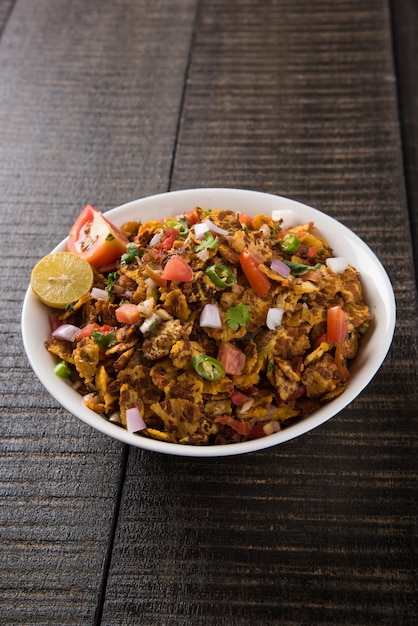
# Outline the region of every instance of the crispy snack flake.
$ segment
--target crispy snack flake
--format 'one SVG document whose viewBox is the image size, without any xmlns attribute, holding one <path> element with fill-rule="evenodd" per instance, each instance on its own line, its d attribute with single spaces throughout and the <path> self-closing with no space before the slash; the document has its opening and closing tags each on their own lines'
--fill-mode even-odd
<svg viewBox="0 0 418 626">
<path fill-rule="evenodd" d="M 59 324 L 72 324 L 81 330 L 73 341 L 51 336 L 46 342 L 46 349 L 71 366 L 71 383 L 83 395 L 88 408 L 126 429 L 127 410 L 137 406 L 145 424 L 138 436 L 187 445 L 230 444 L 268 435 L 308 415 L 343 392 L 349 379 L 349 369 L 372 317 L 363 297 L 359 273 L 351 266 L 336 274 L 325 263 L 334 253 L 312 223 L 302 224 L 287 230 L 267 216 L 260 215 L 241 223 L 239 213 L 219 209 L 208 212 L 197 207 L 190 213 L 145 223 L 131 221 L 121 227 L 135 247 L 135 254 L 125 256 L 108 272 L 95 272 L 93 291 L 58 313 Z M 345 337 L 338 344 L 328 338 L 329 309 L 338 310 Z M 197 357 L 208 357 L 213 366 L 204 377 L 194 365 Z M 281 242 L 287 234 L 297 248 L 287 253 Z M 258 295 L 258 281 L 268 288 Z M 164 271 L 169 259 L 171 268 L 168 279 Z M 228 275 L 234 278 L 224 284 L 221 277 Z M 113 333 L 110 342 L 105 341 L 107 333 Z M 284 264 L 290 271 L 280 271 Z"/>
</svg>

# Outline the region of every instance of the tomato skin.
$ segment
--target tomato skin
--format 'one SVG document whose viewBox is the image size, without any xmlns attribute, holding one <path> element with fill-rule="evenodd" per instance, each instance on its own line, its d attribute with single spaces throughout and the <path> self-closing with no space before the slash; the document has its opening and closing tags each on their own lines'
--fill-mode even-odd
<svg viewBox="0 0 418 626">
<path fill-rule="evenodd" d="M 68 251 L 73 252 L 77 254 L 86 260 L 93 266 L 97 268 L 108 266 L 117 260 L 126 252 L 129 241 L 123 233 L 114 225 L 97 209 L 91 205 L 87 204 L 74 223 L 70 230 L 67 247 Z"/>
<path fill-rule="evenodd" d="M 226 374 L 235 375 L 241 375 L 246 362 L 246 354 L 232 344 L 228 342 L 222 342 L 220 345 L 217 358 L 221 363 Z"/>
<path fill-rule="evenodd" d="M 125 323 L 131 325 L 133 324 L 141 318 L 141 314 L 136 304 L 127 302 L 124 303 L 115 310 L 115 316 L 119 323 Z"/>
<path fill-rule="evenodd" d="M 246 247 L 240 254 L 239 259 L 242 269 L 245 274 L 250 285 L 256 294 L 261 297 L 269 291 L 271 284 L 265 273 L 264 275 L 259 268 L 260 263 L 258 258 L 251 254 Z"/>
<path fill-rule="evenodd" d="M 178 255 L 172 255 L 168 260 L 164 268 L 161 278 L 164 280 L 172 280 L 178 282 L 189 282 L 193 280 L 193 270 L 183 258 Z"/>
<path fill-rule="evenodd" d="M 250 422 L 241 422 L 229 416 L 218 416 L 213 420 L 217 423 L 224 424 L 229 426 L 238 433 L 245 436 L 250 433 Z"/>
<path fill-rule="evenodd" d="M 341 306 L 337 305 L 336 306 L 329 308 L 327 312 L 327 337 L 328 341 L 339 343 L 343 342 L 345 338 L 347 331 L 346 315 Z"/>
<path fill-rule="evenodd" d="M 157 270 L 153 269 L 150 265 L 146 265 L 145 270 L 145 271 L 149 278 L 150 278 L 161 287 L 165 288 L 167 284 L 167 279 L 163 279 L 161 270 Z"/>
</svg>

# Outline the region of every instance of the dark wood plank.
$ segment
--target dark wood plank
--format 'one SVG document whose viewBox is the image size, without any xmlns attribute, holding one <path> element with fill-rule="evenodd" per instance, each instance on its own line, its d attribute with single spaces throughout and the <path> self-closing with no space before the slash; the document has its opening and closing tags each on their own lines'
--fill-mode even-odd
<svg viewBox="0 0 418 626">
<path fill-rule="evenodd" d="M 248 187 L 290 196 L 313 205 L 346 223 L 368 242 L 385 263 L 395 285 L 398 302 L 398 326 L 392 350 L 378 375 L 358 400 L 325 426 L 292 443 L 247 457 L 194 462 L 189 459 L 161 457 L 130 449 L 124 494 L 110 570 L 103 616 L 103 623 L 212 625 L 279 624 L 411 625 L 416 623 L 416 577 L 414 573 L 416 461 L 417 351 L 416 298 L 403 175 L 388 5 L 378 0 L 245 2 L 213 0 L 201 3 L 172 178 L 172 188 L 203 186 L 229 186 Z"/>
<path fill-rule="evenodd" d="M 416 61 L 418 57 L 418 4 L 413 0 L 392 0 L 391 5 L 393 24 L 394 47 L 401 126 L 403 142 L 403 150 L 410 222 L 415 261 L 415 273 L 418 278 L 418 87 L 416 77 Z"/>
<path fill-rule="evenodd" d="M 1 305 L 0 326 L 2 338 L 0 352 L 1 471 L 0 616 L 1 624 L 91 624 L 99 612 L 125 460 L 124 447 L 96 433 L 58 407 L 30 371 L 20 338 L 20 312 L 32 265 L 62 239 L 85 202 L 92 202 L 103 210 L 148 193 L 167 190 L 194 16 L 195 1 L 132 2 L 103 0 L 83 1 L 16 0 L 0 38 L 0 197 Z"/>
</svg>

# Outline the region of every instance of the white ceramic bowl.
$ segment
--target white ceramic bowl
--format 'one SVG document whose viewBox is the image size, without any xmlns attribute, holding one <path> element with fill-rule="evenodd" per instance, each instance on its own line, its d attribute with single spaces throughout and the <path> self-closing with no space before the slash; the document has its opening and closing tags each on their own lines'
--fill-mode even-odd
<svg viewBox="0 0 418 626">
<path fill-rule="evenodd" d="M 135 435 L 120 427 L 107 421 L 86 407 L 81 396 L 64 380 L 57 377 L 53 372 L 55 358 L 44 348 L 44 342 L 50 334 L 49 311 L 37 298 L 29 287 L 25 297 L 22 314 L 22 332 L 25 349 L 32 368 L 49 393 L 68 411 L 97 430 L 130 445 L 162 453 L 195 457 L 207 457 L 226 456 L 247 453 L 274 446 L 295 438 L 319 426 L 337 414 L 356 398 L 373 378 L 385 358 L 391 344 L 395 325 L 395 302 L 393 290 L 385 269 L 369 247 L 355 234 L 336 220 L 313 208 L 290 199 L 259 192 L 239 189 L 205 188 L 178 191 L 151 196 L 127 203 L 106 213 L 107 217 L 118 226 L 129 220 L 153 220 L 191 210 L 197 205 L 205 209 L 221 208 L 242 211 L 251 215 L 260 214 L 271 215 L 273 211 L 283 218 L 284 226 L 313 221 L 334 249 L 334 255 L 343 257 L 359 271 L 366 301 L 375 317 L 375 321 L 350 369 L 352 376 L 344 393 L 299 422 L 267 437 L 237 444 L 206 446 L 192 446 L 162 442 Z M 54 250 L 65 250 L 68 239 L 64 239 Z"/>
</svg>

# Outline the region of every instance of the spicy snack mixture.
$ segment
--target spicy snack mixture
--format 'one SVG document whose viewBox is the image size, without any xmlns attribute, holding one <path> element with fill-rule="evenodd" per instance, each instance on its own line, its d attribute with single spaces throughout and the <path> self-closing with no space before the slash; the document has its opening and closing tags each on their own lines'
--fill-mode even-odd
<svg viewBox="0 0 418 626">
<path fill-rule="evenodd" d="M 205 211 L 197 206 L 191 213 L 156 221 L 126 223 L 120 229 L 126 239 L 125 253 L 106 268 L 95 268 L 94 287 L 77 301 L 53 315 L 53 333 L 46 343 L 47 349 L 60 358 L 57 375 L 68 376 L 91 410 L 141 436 L 174 443 L 202 445 L 235 443 L 267 436 L 306 416 L 343 392 L 350 376 L 348 362 L 356 357 L 360 341 L 372 317 L 363 297 L 358 272 L 342 259 L 334 257 L 330 247 L 311 222 L 283 230 L 281 223 L 261 214 L 253 218 L 230 210 Z M 94 241 L 89 241 L 87 227 L 79 249 L 87 252 Z"/>
</svg>

